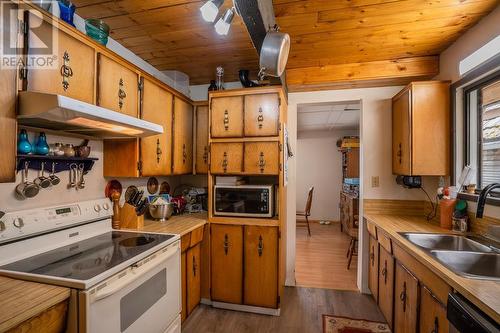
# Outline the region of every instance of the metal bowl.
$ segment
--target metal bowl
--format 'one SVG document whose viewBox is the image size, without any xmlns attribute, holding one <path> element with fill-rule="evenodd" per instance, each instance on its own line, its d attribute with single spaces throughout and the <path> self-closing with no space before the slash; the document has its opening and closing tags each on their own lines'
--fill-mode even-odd
<svg viewBox="0 0 500 333">
<path fill-rule="evenodd" d="M 165 204 L 156 204 L 158 205 L 153 204 L 149 206 L 149 211 L 153 219 L 160 221 L 166 221 L 172 215 L 173 211 L 173 204 L 171 203 L 167 203 Z"/>
</svg>

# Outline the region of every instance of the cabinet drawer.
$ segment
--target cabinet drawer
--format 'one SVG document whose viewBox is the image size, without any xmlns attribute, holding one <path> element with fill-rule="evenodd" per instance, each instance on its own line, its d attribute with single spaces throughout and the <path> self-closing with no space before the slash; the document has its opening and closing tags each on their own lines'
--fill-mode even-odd
<svg viewBox="0 0 500 333">
<path fill-rule="evenodd" d="M 211 99 L 211 137 L 243 137 L 243 96 L 237 96 L 235 97 L 219 97 Z"/>
<path fill-rule="evenodd" d="M 138 117 L 139 99 L 138 89 L 139 85 L 139 79 L 138 74 L 134 71 L 99 53 L 98 60 L 98 105 L 108 109 L 134 117 Z"/>
<path fill-rule="evenodd" d="M 181 252 L 185 252 L 191 245 L 191 233 L 187 233 L 181 237 Z"/>
<path fill-rule="evenodd" d="M 51 24 L 45 21 L 40 22 L 40 19 L 36 17 L 30 11 L 30 20 L 31 24 L 42 23 L 36 30 L 36 35 L 29 39 L 29 48 L 28 53 L 33 53 L 36 46 L 35 39 L 38 39 L 46 45 L 51 45 L 54 32 L 58 41 L 58 49 L 56 63 L 53 69 L 32 69 L 28 70 L 28 90 L 32 91 L 58 94 L 74 98 L 94 105 L 95 83 L 95 50 L 60 30 L 55 31 Z"/>
<path fill-rule="evenodd" d="M 190 247 L 192 247 L 196 245 L 202 241 L 203 239 L 204 230 L 204 226 L 201 226 L 191 232 Z"/>
<path fill-rule="evenodd" d="M 247 174 L 260 174 L 275 175 L 279 173 L 279 147 L 278 142 L 251 142 L 249 143 L 245 143 L 244 172 Z"/>
<path fill-rule="evenodd" d="M 382 247 L 390 254 L 392 254 L 393 253 L 392 248 L 392 242 L 390 238 L 383 232 L 379 232 L 377 233 L 378 237 L 378 241 L 381 247 Z"/>
<path fill-rule="evenodd" d="M 280 102 L 278 94 L 273 93 L 271 94 L 267 94 L 249 95 L 245 96 L 244 109 L 244 130 L 245 136 L 277 136 L 279 131 L 279 116 Z"/>
<path fill-rule="evenodd" d="M 377 239 L 377 230 L 376 225 L 366 219 L 365 220 L 368 232 L 374 239 Z"/>
<path fill-rule="evenodd" d="M 211 146 L 210 157 L 211 161 L 210 165 L 211 173 L 216 174 L 240 174 L 243 170 L 243 143 L 212 143 Z"/>
</svg>

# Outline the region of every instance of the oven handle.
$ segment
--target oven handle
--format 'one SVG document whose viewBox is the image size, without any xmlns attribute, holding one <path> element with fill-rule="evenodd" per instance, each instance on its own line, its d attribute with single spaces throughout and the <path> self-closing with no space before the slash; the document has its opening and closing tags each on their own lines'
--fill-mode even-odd
<svg viewBox="0 0 500 333">
<path fill-rule="evenodd" d="M 136 266 L 132 265 L 132 270 L 125 276 L 119 279 L 115 282 L 110 284 L 96 292 L 93 298 L 93 302 L 96 302 L 112 295 L 133 282 L 141 277 L 157 266 L 161 263 L 167 260 L 176 254 L 179 250 L 179 247 L 177 243 L 176 245 L 169 248 L 164 252 L 159 254 L 154 258 L 140 266 Z"/>
</svg>

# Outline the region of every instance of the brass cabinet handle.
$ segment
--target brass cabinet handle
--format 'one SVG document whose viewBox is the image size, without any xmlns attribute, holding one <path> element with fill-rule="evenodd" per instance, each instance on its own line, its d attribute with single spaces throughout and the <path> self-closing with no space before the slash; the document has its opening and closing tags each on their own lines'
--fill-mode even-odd
<svg viewBox="0 0 500 333">
<path fill-rule="evenodd" d="M 229 241 L 228 234 L 225 234 L 224 239 L 224 246 L 223 244 L 225 255 L 229 254 L 228 253 L 229 245 Z"/>
<path fill-rule="evenodd" d="M 384 263 L 384 267 L 381 272 L 381 273 L 384 277 L 384 284 L 387 284 L 387 261 L 386 259 Z"/>
<path fill-rule="evenodd" d="M 260 172 L 263 173 L 265 168 L 266 162 L 264 158 L 264 153 L 262 152 L 260 152 L 259 157 L 259 162 Z"/>
<path fill-rule="evenodd" d="M 403 289 L 401 293 L 400 294 L 400 299 L 403 304 L 403 312 L 407 311 L 406 310 L 406 303 L 407 297 L 406 286 L 406 282 L 404 282 L 403 285 Z"/>
<path fill-rule="evenodd" d="M 258 125 L 259 129 L 262 129 L 264 120 L 262 107 L 259 107 L 259 114 L 257 118 Z"/>
<path fill-rule="evenodd" d="M 160 163 L 160 159 L 162 154 L 162 151 L 160 145 L 160 141 L 161 140 L 157 139 L 157 144 L 156 155 L 157 163 Z"/>
<path fill-rule="evenodd" d="M 372 250 L 370 254 L 371 264 L 373 267 L 374 265 L 374 246 L 372 246 Z"/>
<path fill-rule="evenodd" d="M 193 258 L 193 276 L 196 276 L 197 265 L 196 264 L 196 259 L 194 255 Z"/>
<path fill-rule="evenodd" d="M 227 160 L 228 155 L 227 152 L 224 152 L 223 155 L 222 165 L 224 173 L 228 172 L 227 171 L 228 163 L 228 158 Z"/>
<path fill-rule="evenodd" d="M 124 82 L 122 78 L 120 78 L 119 83 L 118 97 L 119 99 L 119 108 L 122 109 L 124 103 L 124 99 L 128 96 L 127 95 L 124 89 Z"/>
<path fill-rule="evenodd" d="M 257 248 L 259 257 L 262 256 L 264 244 L 263 246 L 263 239 L 261 235 L 259 237 L 258 247 Z"/>
<path fill-rule="evenodd" d="M 224 118 L 223 123 L 224 121 L 224 127 L 226 131 L 229 130 L 229 117 L 228 110 L 225 110 L 224 113 Z"/>
<path fill-rule="evenodd" d="M 430 332 L 433 333 L 438 333 L 439 331 L 439 324 L 438 317 L 435 317 L 434 320 L 434 329 Z"/>
<path fill-rule="evenodd" d="M 69 64 L 70 60 L 70 59 L 69 55 L 67 51 L 65 51 L 63 57 L 63 64 L 60 69 L 60 73 L 62 77 L 62 85 L 65 92 L 69 87 L 69 78 L 73 76 L 73 72 L 72 69 Z"/>
<path fill-rule="evenodd" d="M 208 146 L 204 146 L 203 160 L 206 165 L 208 162 Z"/>
<path fill-rule="evenodd" d="M 399 164 L 402 164 L 402 145 L 403 144 L 399 143 L 399 148 L 397 154 L 397 155 L 399 158 Z"/>
<path fill-rule="evenodd" d="M 182 155 L 183 157 L 183 164 L 185 164 L 187 159 L 186 145 L 184 142 L 183 147 Z"/>
</svg>

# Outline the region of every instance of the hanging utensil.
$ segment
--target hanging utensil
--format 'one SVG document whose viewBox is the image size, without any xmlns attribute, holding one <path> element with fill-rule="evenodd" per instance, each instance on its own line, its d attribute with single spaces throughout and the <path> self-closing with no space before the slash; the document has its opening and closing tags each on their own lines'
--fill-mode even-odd
<svg viewBox="0 0 500 333">
<path fill-rule="evenodd" d="M 137 187 L 133 185 L 132 185 L 128 187 L 125 193 L 125 202 L 132 204 L 132 199 L 136 194 L 138 191 Z"/>
<path fill-rule="evenodd" d="M 84 171 L 84 164 L 82 163 L 81 162 L 78 166 L 78 175 L 77 188 L 79 189 L 83 189 L 85 188 Z"/>
<path fill-rule="evenodd" d="M 51 186 L 52 184 L 50 178 L 46 177 L 45 178 L 44 172 L 45 174 L 45 162 L 41 162 L 41 165 L 40 176 L 35 179 L 34 182 L 37 185 L 42 188 L 47 188 Z"/>
<path fill-rule="evenodd" d="M 280 77 L 284 73 L 288 58 L 290 46 L 290 38 L 288 34 L 279 32 L 279 29 L 276 25 L 272 30 L 268 31 L 262 45 L 260 53 L 259 64 L 260 65 L 259 78 L 261 80 L 266 76 Z"/>
<path fill-rule="evenodd" d="M 68 188 L 72 188 L 76 187 L 76 176 L 77 164 L 75 163 L 71 163 L 70 166 L 69 175 L 69 179 Z"/>
<path fill-rule="evenodd" d="M 50 181 L 53 186 L 58 185 L 60 182 L 60 178 L 56 175 L 55 174 L 55 168 L 56 162 L 52 162 L 52 166 L 51 173 L 49 176 Z"/>
<path fill-rule="evenodd" d="M 158 190 L 159 185 L 158 181 L 156 177 L 150 177 L 148 180 L 147 185 L 147 189 L 148 193 L 152 195 L 156 193 Z"/>
<path fill-rule="evenodd" d="M 28 176 L 29 162 L 25 162 L 24 170 L 22 170 L 22 182 L 18 185 L 16 187 L 16 191 L 22 199 L 23 198 L 31 198 L 37 195 L 39 191 L 40 187 L 36 184 L 28 181 Z"/>
</svg>

